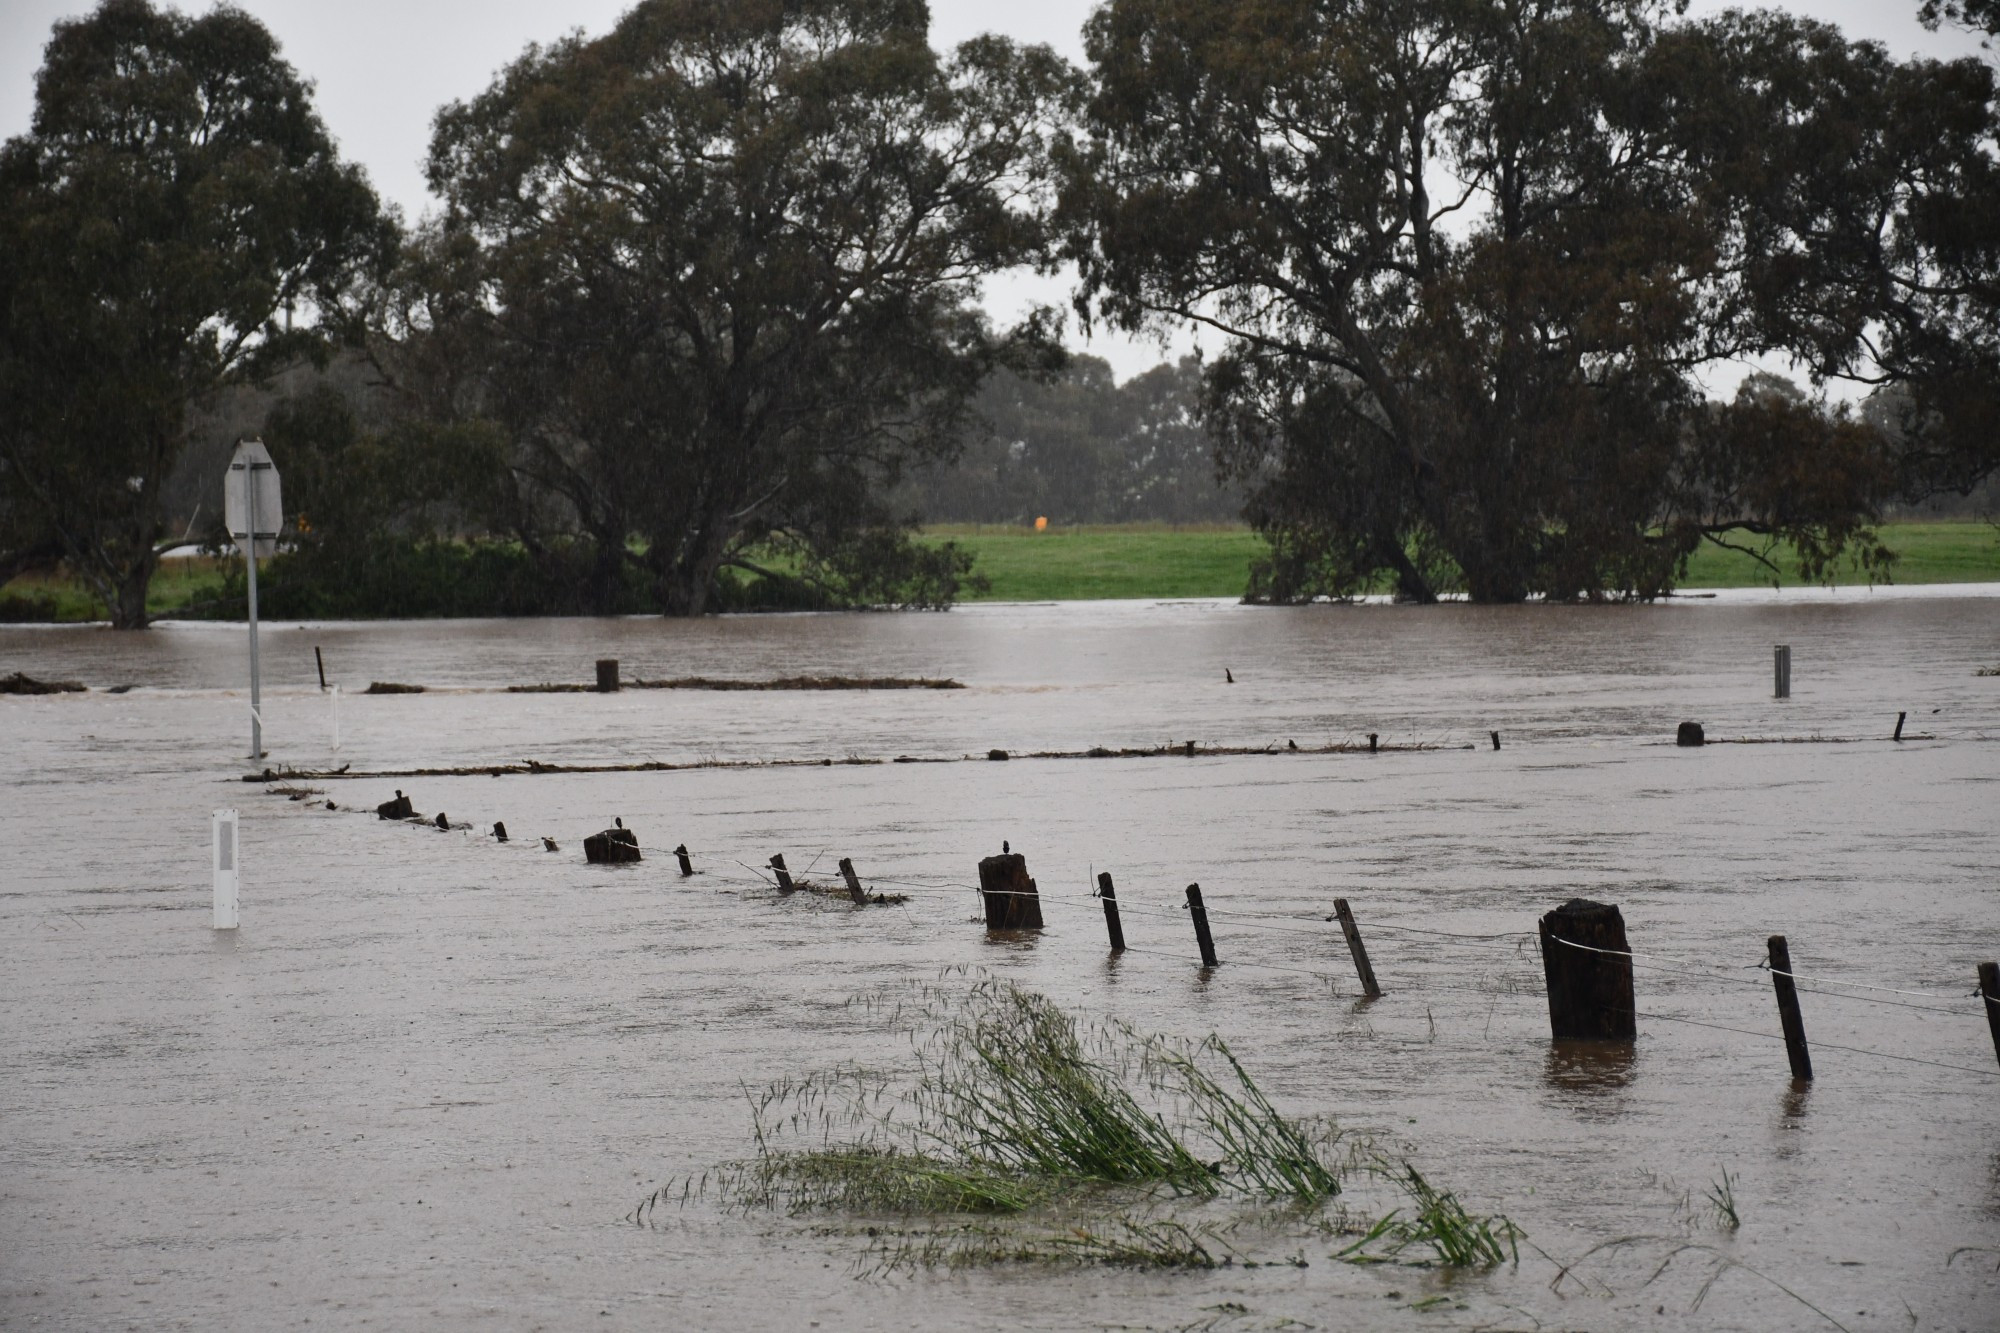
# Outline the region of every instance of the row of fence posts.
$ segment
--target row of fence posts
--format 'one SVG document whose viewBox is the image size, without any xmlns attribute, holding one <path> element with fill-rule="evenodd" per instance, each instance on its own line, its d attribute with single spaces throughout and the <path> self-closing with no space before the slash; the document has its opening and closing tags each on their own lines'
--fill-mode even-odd
<svg viewBox="0 0 2000 1333">
<path fill-rule="evenodd" d="M 1569 901 L 1540 918 L 1539 935 L 1553 1039 L 1561 1041 L 1631 1041 L 1638 1035 L 1633 959 L 1619 907 L 1578 898 Z M 1043 929 L 1038 889 L 1020 853 L 983 858 L 978 868 L 988 930 Z M 1767 966 L 1772 976 L 1782 1032 L 1793 1078 L 1810 1082 L 1814 1075 L 1786 936 L 1773 934 L 1767 941 Z M 1365 996 L 1372 1000 L 1383 995 L 1356 918 L 1346 898 L 1335 898 L 1334 910 Z M 1203 968 L 1220 966 L 1200 885 L 1192 883 L 1184 891 Z M 1978 992 L 1984 1003 L 1996 1057 L 2000 1060 L 2000 963 L 1978 964 Z M 1113 956 L 1127 951 L 1113 878 L 1105 871 L 1097 875 L 1097 890 Z"/>
</svg>

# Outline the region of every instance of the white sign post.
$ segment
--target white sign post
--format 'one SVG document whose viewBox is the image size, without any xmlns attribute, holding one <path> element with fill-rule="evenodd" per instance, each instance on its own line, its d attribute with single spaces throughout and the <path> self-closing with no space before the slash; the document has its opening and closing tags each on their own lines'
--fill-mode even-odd
<svg viewBox="0 0 2000 1333">
<path fill-rule="evenodd" d="M 278 472 L 261 440 L 240 440 L 225 476 L 225 513 L 228 532 L 246 556 L 251 694 L 252 760 L 262 758 L 261 688 L 258 649 L 257 558 L 273 553 L 282 523 L 282 501 Z"/>
<path fill-rule="evenodd" d="M 213 925 L 215 929 L 236 929 L 238 925 L 239 880 L 238 863 L 238 812 L 233 809 L 220 809 L 212 813 Z"/>
</svg>

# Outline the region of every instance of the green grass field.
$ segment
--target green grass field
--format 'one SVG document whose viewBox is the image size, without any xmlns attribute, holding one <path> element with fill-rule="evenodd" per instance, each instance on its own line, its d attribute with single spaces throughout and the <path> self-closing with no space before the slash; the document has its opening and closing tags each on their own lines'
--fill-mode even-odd
<svg viewBox="0 0 2000 1333">
<path fill-rule="evenodd" d="M 1038 534 L 1025 527 L 966 526 L 930 527 L 927 537 L 954 540 L 977 555 L 976 569 L 990 579 L 991 589 L 971 600 L 1035 601 L 1143 597 L 1239 597 L 1246 586 L 1249 566 L 1263 545 L 1248 529 L 1229 527 L 1168 528 L 1156 525 L 1057 528 Z M 1889 523 L 1881 530 L 1885 543 L 1900 555 L 1890 577 L 1897 584 L 2000 581 L 2000 528 L 1980 522 Z M 1681 588 L 1696 589 L 1769 585 L 1769 573 L 1748 556 L 1706 545 L 1696 553 Z M 1850 567 L 1836 573 L 1837 583 L 1866 583 L 1866 576 Z M 1776 559 L 1791 585 L 1789 552 L 1779 551 Z"/>
<path fill-rule="evenodd" d="M 1052 529 L 1040 535 L 1027 528 L 960 525 L 927 528 L 926 540 L 954 540 L 973 552 L 992 587 L 970 601 L 1035 601 L 1134 598 L 1235 597 L 1244 592 L 1250 564 L 1263 544 L 1246 528 L 1219 526 L 1172 527 L 1137 524 Z M 2000 528 L 1978 521 L 1885 524 L 1882 538 L 1900 557 L 1890 576 L 1898 584 L 2000 581 Z M 7 604 L 33 603 L 38 619 L 52 606 L 55 618 L 66 622 L 103 619 L 103 608 L 79 581 L 59 576 L 17 579 L 0 592 L 0 620 Z M 149 592 L 149 606 L 157 615 L 216 596 L 221 584 L 220 560 L 165 561 Z M 1749 557 L 1709 545 L 1697 552 L 1681 588 L 1698 590 L 1770 584 L 1769 575 Z M 1839 583 L 1866 583 L 1865 577 L 1849 566 L 1838 573 Z"/>
</svg>

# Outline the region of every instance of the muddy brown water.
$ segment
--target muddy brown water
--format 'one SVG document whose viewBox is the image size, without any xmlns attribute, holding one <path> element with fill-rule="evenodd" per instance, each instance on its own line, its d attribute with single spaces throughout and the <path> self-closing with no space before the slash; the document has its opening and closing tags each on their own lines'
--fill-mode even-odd
<svg viewBox="0 0 2000 1333">
<path fill-rule="evenodd" d="M 267 627 L 265 722 L 273 762 L 304 766 L 927 757 L 1162 744 L 1307 746 L 1365 736 L 1441 747 L 1391 753 L 694 769 L 667 773 L 320 782 L 341 807 L 371 806 L 396 788 L 474 828 L 447 834 L 281 799 L 238 781 L 248 740 L 241 627 L 0 630 L 0 671 L 85 680 L 89 694 L 0 700 L 0 1325 L 15 1327 L 983 1328 L 2000 1329 L 2000 1068 L 1972 985 L 1977 962 L 2000 956 L 2000 677 L 2000 588 L 1724 598 L 1643 608 L 1248 608 L 1209 602 L 970 607 L 948 614 Z M 1481 1275 L 1333 1262 L 1334 1240 L 1287 1219 L 1220 1213 L 1243 1257 L 1308 1264 L 1177 1273 L 1033 1266 L 860 1278 L 867 1240 L 706 1200 L 624 1220 L 655 1187 L 750 1151 L 745 1089 L 847 1060 L 891 1066 L 908 1044 L 848 997 L 930 980 L 967 966 L 1153 1032 L 1223 1036 L 1284 1110 L 1331 1119 L 1528 1232 L 1521 1265 Z M 1540 913 L 1576 894 L 1620 904 L 1638 957 L 1639 1040 L 1628 1053 L 1552 1049 L 1532 928 Z M 599 655 L 634 675 L 954 675 L 960 692 L 503 694 L 499 685 L 588 679 Z M 965 884 L 1006 838 L 1049 896 L 1039 937 L 989 940 Z M 747 869 L 776 852 L 827 877 L 841 855 L 908 904 L 865 909 L 770 891 Z M 1762 955 L 1769 933 L 1789 936 L 1818 1080 L 1791 1084 Z M 242 929 L 209 929 L 208 812 L 242 810 Z M 1387 994 L 1362 1002 L 1329 908 L 1352 901 Z M 637 867 L 587 867 L 581 840 L 620 815 L 652 850 Z M 1132 952 L 1109 960 L 1090 875 L 1115 874 Z M 1179 897 L 1202 883 L 1223 966 L 1204 974 Z M 1673 747 L 1683 718 L 1719 737 L 1818 738 L 1827 743 Z M 1728 1171 L 1743 1226 L 1720 1229 L 1702 1195 Z M 311 648 L 344 687 L 337 756 Z M 1793 699 L 1770 698 L 1774 643 L 1793 646 Z M 370 679 L 431 685 L 424 695 L 359 697 Z M 684 841 L 704 873 L 682 881 L 665 849 Z"/>
</svg>

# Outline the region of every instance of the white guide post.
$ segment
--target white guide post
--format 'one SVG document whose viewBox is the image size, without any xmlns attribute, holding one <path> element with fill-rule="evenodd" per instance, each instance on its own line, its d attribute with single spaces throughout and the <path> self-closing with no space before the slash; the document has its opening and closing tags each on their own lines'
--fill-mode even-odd
<svg viewBox="0 0 2000 1333">
<path fill-rule="evenodd" d="M 337 753 L 341 748 L 339 710 L 340 688 L 338 684 L 334 684 L 331 688 L 332 744 L 332 750 Z"/>
<path fill-rule="evenodd" d="M 238 812 L 233 809 L 220 809 L 212 813 L 213 925 L 214 929 L 236 929 L 239 923 L 238 910 L 239 901 Z"/>
</svg>

